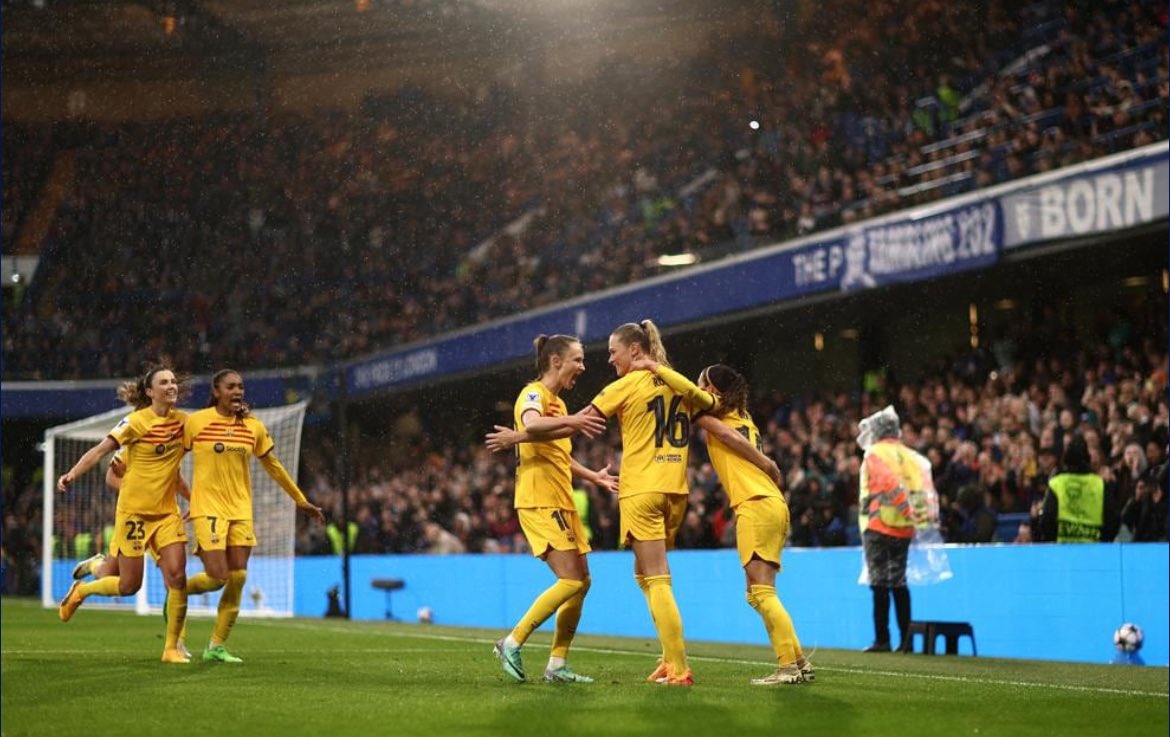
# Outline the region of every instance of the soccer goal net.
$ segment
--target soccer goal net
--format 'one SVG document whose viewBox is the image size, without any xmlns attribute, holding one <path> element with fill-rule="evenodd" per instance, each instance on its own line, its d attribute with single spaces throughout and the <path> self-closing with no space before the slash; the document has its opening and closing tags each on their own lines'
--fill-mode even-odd
<svg viewBox="0 0 1170 737">
<path fill-rule="evenodd" d="M 105 471 L 109 462 L 109 456 L 62 494 L 56 491 L 56 481 L 91 447 L 101 441 L 129 410 L 119 409 L 48 429 L 45 433 L 44 454 L 42 599 L 44 607 L 56 606 L 70 587 L 75 564 L 99 552 L 108 553 L 118 495 L 105 486 Z M 296 512 L 294 503 L 253 458 L 252 465 L 254 527 L 257 541 L 248 565 L 248 575 L 240 611 L 243 616 L 292 617 Z M 307 401 L 283 407 L 252 409 L 253 414 L 266 425 L 275 443 L 274 451 L 295 479 L 298 470 L 303 422 Z M 143 614 L 162 611 L 165 589 L 160 570 L 148 555 L 143 585 L 136 596 L 117 598 L 91 597 L 84 606 L 133 608 Z M 213 614 L 218 604 L 219 592 L 190 596 L 189 614 Z M 200 560 L 193 555 L 194 535 L 188 524 L 188 576 L 202 570 Z M 193 477 L 190 453 L 182 461 L 182 475 L 189 484 Z M 186 512 L 186 502 L 180 498 L 180 510 Z"/>
</svg>

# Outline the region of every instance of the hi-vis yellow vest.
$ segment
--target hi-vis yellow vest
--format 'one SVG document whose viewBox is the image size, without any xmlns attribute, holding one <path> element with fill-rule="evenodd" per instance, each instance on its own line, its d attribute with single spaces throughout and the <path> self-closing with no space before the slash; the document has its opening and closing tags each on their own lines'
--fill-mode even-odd
<svg viewBox="0 0 1170 737">
<path fill-rule="evenodd" d="M 1057 542 L 1099 542 L 1101 538 L 1104 500 L 1104 481 L 1095 474 L 1077 474 L 1063 473 L 1055 476 L 1049 480 L 1049 486 L 1055 494 L 1059 503 L 1058 516 Z"/>
</svg>

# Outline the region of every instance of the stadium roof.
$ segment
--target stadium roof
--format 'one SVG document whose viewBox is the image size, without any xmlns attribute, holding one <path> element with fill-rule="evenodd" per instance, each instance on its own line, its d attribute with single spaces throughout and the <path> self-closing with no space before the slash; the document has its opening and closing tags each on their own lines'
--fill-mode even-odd
<svg viewBox="0 0 1170 737">
<path fill-rule="evenodd" d="M 279 0 L 5 0 L 2 44 L 5 63 L 15 60 L 53 60 L 81 56 L 91 59 L 149 56 L 159 62 L 197 56 L 218 55 L 254 57 L 312 51 L 302 62 L 312 65 L 323 51 L 343 49 L 372 53 L 391 51 L 398 57 L 441 52 L 463 56 L 526 45 L 542 46 L 568 35 L 605 39 L 607 32 L 726 18 L 730 8 L 747 7 L 747 2 L 721 3 L 717 10 L 701 0 L 625 0 L 591 0 L 587 3 L 570 0 Z"/>
</svg>

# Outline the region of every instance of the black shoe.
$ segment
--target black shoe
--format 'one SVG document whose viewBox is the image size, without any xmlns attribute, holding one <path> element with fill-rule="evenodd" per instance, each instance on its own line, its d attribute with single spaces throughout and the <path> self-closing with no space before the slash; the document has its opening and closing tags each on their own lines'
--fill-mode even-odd
<svg viewBox="0 0 1170 737">
<path fill-rule="evenodd" d="M 898 653 L 914 653 L 913 641 L 911 639 L 907 639 L 902 641 L 898 649 Z"/>
<path fill-rule="evenodd" d="M 891 652 L 891 647 L 889 642 L 875 642 L 861 651 L 863 652 L 882 652 L 886 653 Z"/>
</svg>

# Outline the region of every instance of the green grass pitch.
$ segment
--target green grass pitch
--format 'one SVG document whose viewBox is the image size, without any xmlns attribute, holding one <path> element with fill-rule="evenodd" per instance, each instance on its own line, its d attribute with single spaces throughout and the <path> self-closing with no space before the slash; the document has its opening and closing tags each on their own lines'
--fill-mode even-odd
<svg viewBox="0 0 1170 737">
<path fill-rule="evenodd" d="M 642 681 L 655 663 L 656 644 L 645 640 L 580 635 L 570 659 L 577 671 L 598 677 L 592 685 L 515 683 L 504 677 L 490 651 L 498 632 L 410 624 L 324 620 L 239 620 L 229 645 L 245 664 L 161 665 L 162 618 L 82 608 L 68 625 L 31 600 L 2 600 L 2 735 L 148 736 L 309 735 L 368 737 L 375 735 L 505 735 L 509 737 L 599 735 L 721 736 L 726 735 L 885 735 L 891 737 L 1137 735 L 1168 735 L 1168 669 L 917 655 L 872 655 L 836 650 L 816 651 L 817 682 L 802 686 L 751 687 L 747 680 L 770 671 L 770 651 L 764 647 L 692 642 L 688 646 L 697 684 L 692 688 L 667 688 Z M 548 637 L 539 633 L 524 649 L 526 669 L 539 678 L 547 655 Z M 192 649 L 205 643 L 212 621 L 194 618 L 189 626 Z"/>
</svg>

